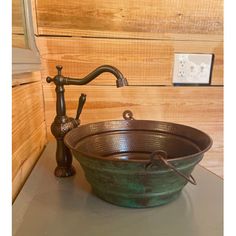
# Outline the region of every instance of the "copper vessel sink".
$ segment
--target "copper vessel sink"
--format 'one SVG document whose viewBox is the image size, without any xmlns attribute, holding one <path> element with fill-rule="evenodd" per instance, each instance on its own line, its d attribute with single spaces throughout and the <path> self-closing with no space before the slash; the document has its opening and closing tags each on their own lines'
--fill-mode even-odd
<svg viewBox="0 0 236 236">
<path fill-rule="evenodd" d="M 191 127 L 179 124 L 165 122 L 146 120 L 134 120 L 130 111 L 124 111 L 124 120 L 107 121 L 82 125 L 68 132 L 65 137 L 64 141 L 68 148 L 72 151 L 73 155 L 80 163 L 84 170 L 87 181 L 89 182 L 95 195 L 108 202 L 121 206 L 138 208 L 156 206 L 165 204 L 177 198 L 183 188 L 188 182 L 195 184 L 197 183 L 191 174 L 194 168 L 202 159 L 204 154 L 212 146 L 212 140 L 206 133 Z"/>
</svg>

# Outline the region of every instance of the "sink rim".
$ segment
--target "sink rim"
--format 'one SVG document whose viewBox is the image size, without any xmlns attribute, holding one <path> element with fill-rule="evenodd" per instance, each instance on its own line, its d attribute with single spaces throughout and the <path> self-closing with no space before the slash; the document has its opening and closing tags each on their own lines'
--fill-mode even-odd
<svg viewBox="0 0 236 236">
<path fill-rule="evenodd" d="M 202 131 L 193 127 L 181 124 L 169 122 L 160 121 L 152 120 L 106 120 L 108 121 L 103 121 L 91 123 L 86 124 L 78 126 L 67 133 L 64 138 L 64 142 L 69 149 L 77 153 L 87 157 L 99 160 L 119 162 L 132 163 L 147 163 L 151 161 L 149 159 L 145 160 L 141 160 L 131 159 L 125 160 L 106 157 L 100 156 L 93 153 L 90 153 L 79 150 L 76 147 L 78 146 L 78 142 L 89 136 L 96 135 L 103 133 L 110 133 L 114 132 L 121 131 L 120 129 L 109 130 L 101 132 L 96 132 L 92 134 L 88 135 L 83 135 L 85 136 L 78 140 L 74 146 L 71 144 L 71 140 L 76 134 L 80 130 L 85 129 L 89 127 L 93 129 L 93 127 L 97 127 L 101 126 L 102 127 L 111 125 L 114 128 L 117 123 L 119 125 L 124 124 L 122 131 L 126 130 L 127 131 L 143 130 L 169 134 L 182 137 L 196 144 L 196 140 L 195 142 L 183 135 L 182 136 L 174 133 L 173 129 L 168 129 L 168 127 L 179 129 L 183 129 L 186 133 L 187 129 L 189 131 L 195 132 L 204 137 L 208 139 L 208 144 L 205 148 L 200 151 L 193 154 L 183 156 L 174 158 L 168 159 L 168 162 L 172 162 L 184 160 L 192 158 L 203 155 L 206 152 L 212 147 L 213 141 L 209 135 Z M 156 129 L 151 130 L 151 129 L 138 128 L 132 129 L 128 126 L 136 124 L 141 125 L 145 124 L 150 126 L 152 125 L 156 126 L 157 125 Z M 167 129 L 168 131 L 160 130 L 161 126 Z"/>
</svg>

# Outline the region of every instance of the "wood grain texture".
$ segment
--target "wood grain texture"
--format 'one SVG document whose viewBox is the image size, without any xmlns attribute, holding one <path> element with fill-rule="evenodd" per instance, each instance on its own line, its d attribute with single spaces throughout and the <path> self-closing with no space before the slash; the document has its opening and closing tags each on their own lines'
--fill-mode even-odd
<svg viewBox="0 0 236 236">
<path fill-rule="evenodd" d="M 45 123 L 42 123 L 25 142 L 22 142 L 22 145 L 13 153 L 12 162 L 12 196 L 13 202 L 23 185 L 31 171 L 40 155 L 46 143 L 46 134 Z"/>
<path fill-rule="evenodd" d="M 14 74 L 12 78 L 12 85 L 13 87 L 16 86 L 29 83 L 40 81 L 39 82 L 41 81 L 41 73 L 39 71 L 35 71 L 35 72 L 28 73 Z"/>
<path fill-rule="evenodd" d="M 179 0 L 175 1 L 169 0 L 122 0 L 118 1 L 104 0 L 89 0 L 85 1 L 69 0 L 62 0 L 59 2 L 55 0 L 36 0 L 38 29 L 39 35 L 54 35 L 87 36 L 100 37 L 131 38 L 173 39 L 184 40 L 182 39 L 195 40 L 204 40 L 221 41 L 223 37 L 223 0 L 203 0 L 193 1 Z"/>
<path fill-rule="evenodd" d="M 12 33 L 15 34 L 23 34 L 25 33 L 24 28 L 24 20 L 22 12 L 23 10 L 23 5 L 21 0 L 12 0 Z"/>
<path fill-rule="evenodd" d="M 15 48 L 26 48 L 26 42 L 25 35 L 21 34 L 12 34 L 12 47 Z"/>
<path fill-rule="evenodd" d="M 27 47 L 27 43 L 25 37 L 25 32 L 24 25 L 25 25 L 23 16 L 22 11 L 23 13 L 23 5 L 21 0 L 12 0 L 12 47 L 21 48 L 25 48 Z"/>
<path fill-rule="evenodd" d="M 87 93 L 87 100 L 81 118 L 82 124 L 107 120 L 122 119 L 122 112 L 126 109 L 132 110 L 136 119 L 156 120 L 174 122 L 192 126 L 202 130 L 209 134 L 213 139 L 214 143 L 212 148 L 206 155 L 202 164 L 219 175 L 223 177 L 223 87 L 142 87 L 127 87 L 118 89 L 113 86 L 66 86 L 65 99 L 66 97 L 67 115 L 75 117 L 78 100 L 80 93 Z M 53 140 L 50 130 L 50 126 L 55 115 L 55 94 L 54 87 L 44 84 L 45 104 L 45 111 L 48 139 Z"/>
<path fill-rule="evenodd" d="M 41 82 L 35 82 L 35 83 L 14 87 L 12 90 L 12 151 L 13 153 L 21 146 L 22 142 L 26 141 L 32 134 L 36 128 L 40 126 L 44 121 L 44 117 L 43 96 Z"/>
<path fill-rule="evenodd" d="M 12 99 L 12 169 L 13 199 L 15 199 L 23 184 L 34 165 L 46 142 L 46 132 L 43 97 L 41 76 L 40 72 L 35 72 L 31 73 L 26 73 L 13 76 Z"/>
<path fill-rule="evenodd" d="M 174 53 L 178 52 L 189 53 L 214 53 L 215 59 L 213 68 L 212 85 L 223 85 L 223 42 L 184 41 L 153 40 L 137 40 L 115 39 L 80 38 L 43 37 L 37 38 L 37 44 L 41 54 L 43 71 L 42 70 L 43 83 L 48 75 L 54 76 L 56 72 L 55 66 L 58 64 L 64 65 L 63 74 L 70 77 L 83 77 L 97 67 L 103 64 L 110 64 L 119 68 L 128 80 L 130 85 L 172 85 L 172 74 L 174 57 Z M 102 74 L 99 79 L 90 83 L 93 85 L 113 85 L 115 81 L 110 74 Z"/>
</svg>

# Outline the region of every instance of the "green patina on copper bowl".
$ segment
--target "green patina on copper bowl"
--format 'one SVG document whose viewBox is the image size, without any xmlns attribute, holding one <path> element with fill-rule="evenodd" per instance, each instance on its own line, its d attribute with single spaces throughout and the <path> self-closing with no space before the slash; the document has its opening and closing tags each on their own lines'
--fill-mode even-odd
<svg viewBox="0 0 236 236">
<path fill-rule="evenodd" d="M 185 185 L 189 182 L 197 184 L 191 174 L 196 164 L 200 162 L 204 154 L 212 146 L 212 140 L 208 135 L 201 131 L 191 127 L 173 123 L 144 120 L 119 120 L 117 121 L 107 121 L 82 125 L 72 130 L 66 135 L 64 140 L 66 145 L 70 148 L 74 156 L 80 163 L 85 173 L 86 179 L 90 184 L 94 193 L 102 199 L 111 203 L 121 206 L 137 208 L 156 206 L 165 204 L 177 198 Z"/>
</svg>

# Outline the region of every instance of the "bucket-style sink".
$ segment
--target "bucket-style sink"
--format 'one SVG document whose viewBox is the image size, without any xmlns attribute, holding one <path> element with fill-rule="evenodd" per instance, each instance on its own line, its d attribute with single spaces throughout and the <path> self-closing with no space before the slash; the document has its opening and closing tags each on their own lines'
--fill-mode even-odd
<svg viewBox="0 0 236 236">
<path fill-rule="evenodd" d="M 212 146 L 212 140 L 206 133 L 191 127 L 173 123 L 145 120 L 130 120 L 107 121 L 82 125 L 72 130 L 66 135 L 64 140 L 66 145 L 70 148 L 74 156 L 80 163 L 85 172 L 86 179 L 91 185 L 94 193 L 102 199 L 111 203 L 122 206 L 139 208 L 155 206 L 165 204 L 177 198 L 183 187 L 188 183 L 197 184 L 191 174 L 196 164 L 200 162 L 204 154 Z"/>
</svg>

